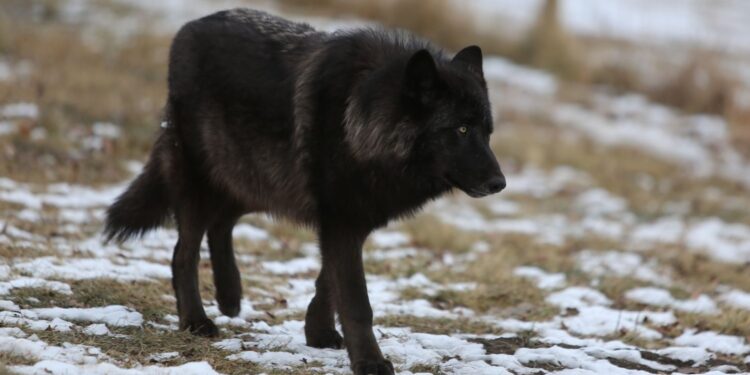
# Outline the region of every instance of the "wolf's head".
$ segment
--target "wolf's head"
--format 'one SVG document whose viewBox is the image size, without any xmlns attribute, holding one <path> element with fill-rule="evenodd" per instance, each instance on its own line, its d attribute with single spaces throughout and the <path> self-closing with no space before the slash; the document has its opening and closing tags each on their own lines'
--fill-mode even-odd
<svg viewBox="0 0 750 375">
<path fill-rule="evenodd" d="M 356 157 L 362 160 L 391 159 L 402 159 L 412 165 L 418 165 L 425 177 L 441 180 L 473 197 L 480 197 L 499 192 L 506 186 L 505 178 L 489 145 L 490 135 L 493 129 L 493 123 L 482 66 L 482 52 L 478 46 L 469 46 L 457 53 L 453 59 L 436 58 L 426 49 L 419 50 L 408 57 L 395 72 L 385 73 L 377 80 L 378 85 L 367 85 L 348 107 L 346 117 L 347 138 Z"/>
</svg>

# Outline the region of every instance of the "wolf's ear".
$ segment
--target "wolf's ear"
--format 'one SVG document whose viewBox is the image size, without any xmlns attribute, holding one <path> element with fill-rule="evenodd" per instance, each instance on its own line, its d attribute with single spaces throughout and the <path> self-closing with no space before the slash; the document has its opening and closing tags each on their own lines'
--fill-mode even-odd
<svg viewBox="0 0 750 375">
<path fill-rule="evenodd" d="M 454 63 L 459 63 L 463 65 L 470 71 L 476 74 L 481 77 L 483 77 L 483 73 L 482 62 L 483 61 L 481 47 L 474 45 L 464 48 L 456 54 L 452 61 Z"/>
<path fill-rule="evenodd" d="M 437 97 L 438 92 L 441 82 L 434 59 L 427 50 L 423 49 L 414 53 L 407 63 L 405 73 L 404 81 L 407 96 L 419 101 L 423 104 L 427 104 Z"/>
</svg>

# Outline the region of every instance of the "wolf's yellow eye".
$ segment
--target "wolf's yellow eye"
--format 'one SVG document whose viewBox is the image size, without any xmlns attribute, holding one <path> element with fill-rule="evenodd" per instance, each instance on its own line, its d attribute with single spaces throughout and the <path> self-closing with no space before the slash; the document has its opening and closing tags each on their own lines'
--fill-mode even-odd
<svg viewBox="0 0 750 375">
<path fill-rule="evenodd" d="M 468 132 L 468 128 L 465 126 L 460 126 L 458 129 L 459 133 L 464 134 L 466 134 Z"/>
</svg>

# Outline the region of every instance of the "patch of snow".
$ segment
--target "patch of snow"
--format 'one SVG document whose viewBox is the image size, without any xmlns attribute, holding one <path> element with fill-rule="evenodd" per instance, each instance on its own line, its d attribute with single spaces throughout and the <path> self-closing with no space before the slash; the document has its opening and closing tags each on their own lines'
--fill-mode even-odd
<svg viewBox="0 0 750 375">
<path fill-rule="evenodd" d="M 665 289 L 653 287 L 643 287 L 629 290 L 625 293 L 625 297 L 630 300 L 646 305 L 662 307 L 671 307 L 677 310 L 694 313 L 708 314 L 712 315 L 717 314 L 719 310 L 713 300 L 708 296 L 703 294 L 694 299 L 686 300 L 678 300 L 672 297 L 671 293 Z"/>
<path fill-rule="evenodd" d="M 646 245 L 676 243 L 681 239 L 685 230 L 685 224 L 682 219 L 675 217 L 665 217 L 650 223 L 640 224 L 633 229 L 630 234 L 630 242 L 636 247 L 642 247 Z"/>
<path fill-rule="evenodd" d="M 682 335 L 674 339 L 674 344 L 684 346 L 702 348 L 712 352 L 733 355 L 742 355 L 750 352 L 750 345 L 747 344 L 745 339 L 740 337 L 719 334 L 711 331 L 706 331 L 697 333 L 695 329 L 687 329 Z"/>
<path fill-rule="evenodd" d="M 692 225 L 687 232 L 685 240 L 686 245 L 690 248 L 704 252 L 707 256 L 720 261 L 732 263 L 745 263 L 750 262 L 750 227 L 739 223 L 729 224 L 717 218 L 711 218 Z"/>
<path fill-rule="evenodd" d="M 28 118 L 35 119 L 38 117 L 39 111 L 37 105 L 32 103 L 26 103 L 21 102 L 17 103 L 13 103 L 0 107 L 0 117 L 9 118 Z"/>
<path fill-rule="evenodd" d="M 152 362 L 158 362 L 156 363 L 164 362 L 177 358 L 181 355 L 180 354 L 179 352 L 163 352 L 161 353 L 157 353 L 150 355 L 147 359 Z"/>
<path fill-rule="evenodd" d="M 557 92 L 558 87 L 558 83 L 555 77 L 548 73 L 542 71 L 521 66 L 499 57 L 489 57 L 484 59 L 483 64 L 484 77 L 489 81 L 498 81 L 522 89 L 538 95 L 551 96 Z"/>
<path fill-rule="evenodd" d="M 75 321 L 79 321 L 105 323 L 111 326 L 140 326 L 143 322 L 142 315 L 138 312 L 124 306 L 118 305 L 110 305 L 112 306 L 85 308 L 63 308 L 57 307 L 29 309 L 30 312 L 41 318 L 48 319 L 58 318 Z"/>
<path fill-rule="evenodd" d="M 593 373 L 602 374 L 626 374 L 626 370 L 612 364 L 607 359 L 598 359 L 593 357 L 581 350 L 575 349 L 564 348 L 557 346 L 553 346 L 549 348 L 521 348 L 516 351 L 515 356 L 522 364 L 547 364 L 558 367 L 557 366 L 569 369 L 576 369 L 587 370 Z"/>
<path fill-rule="evenodd" d="M 18 357 L 30 359 L 59 361 L 74 364 L 94 364 L 101 360 L 106 360 L 108 357 L 97 348 L 83 345 L 75 345 L 66 343 L 61 346 L 50 345 L 40 340 L 34 336 L 27 338 L 21 338 L 5 336 L 0 336 L 0 353 L 5 353 Z M 19 368 L 15 367 L 14 371 Z"/>
<path fill-rule="evenodd" d="M 520 206 L 518 203 L 508 200 L 496 198 L 487 203 L 487 207 L 493 214 L 503 216 L 517 214 L 520 210 Z"/>
<path fill-rule="evenodd" d="M 606 296 L 597 290 L 585 287 L 569 287 L 561 291 L 553 293 L 547 296 L 546 301 L 551 304 L 559 307 L 564 310 L 570 308 L 580 308 L 592 306 L 606 306 L 612 303 Z"/>
<path fill-rule="evenodd" d="M 18 130 L 18 126 L 14 123 L 7 121 L 0 121 L 0 136 L 12 134 L 16 133 Z"/>
<path fill-rule="evenodd" d="M 235 352 L 241 351 L 243 347 L 241 339 L 235 338 L 230 339 L 225 339 L 218 342 L 213 343 L 212 346 L 224 350 Z"/>
<path fill-rule="evenodd" d="M 671 285 L 671 279 L 661 271 L 657 270 L 657 265 L 655 261 L 651 260 L 644 262 L 643 258 L 638 254 L 627 252 L 612 251 L 602 252 L 590 250 L 585 250 L 576 255 L 576 260 L 581 270 L 593 276 L 602 277 L 607 276 L 630 277 L 660 285 Z"/>
<path fill-rule="evenodd" d="M 601 336 L 618 335 L 622 332 L 633 332 L 643 339 L 652 340 L 662 339 L 662 335 L 657 331 L 647 327 L 643 324 L 647 321 L 652 324 L 661 325 L 668 325 L 676 322 L 676 318 L 672 312 L 658 312 L 632 311 L 616 310 L 601 306 L 578 307 L 578 314 L 570 317 L 562 318 L 562 321 L 570 332 L 578 335 L 591 336 Z"/>
<path fill-rule="evenodd" d="M 692 362 L 696 365 L 702 365 L 716 357 L 716 355 L 707 351 L 703 348 L 689 347 L 669 347 L 657 350 L 657 354 L 665 356 L 669 358 L 684 362 Z"/>
<path fill-rule="evenodd" d="M 90 335 L 100 336 L 103 335 L 109 335 L 110 333 L 108 327 L 104 324 L 99 323 L 95 323 L 87 326 L 83 329 L 83 333 Z"/>
<path fill-rule="evenodd" d="M 20 307 L 13 302 L 12 301 L 4 300 L 0 300 L 0 309 L 3 310 L 15 311 L 20 310 Z"/>
<path fill-rule="evenodd" d="M 543 198 L 551 196 L 569 187 L 580 186 L 589 186 L 592 182 L 591 177 L 586 173 L 568 166 L 559 166 L 548 172 L 535 168 L 524 168 L 519 175 L 518 173 L 507 174 L 506 179 L 510 181 L 507 187 L 504 191 L 505 194 L 513 194 L 526 195 L 538 198 Z"/>
<path fill-rule="evenodd" d="M 403 246 L 408 244 L 412 239 L 406 234 L 402 232 L 394 231 L 375 231 L 370 235 L 370 239 L 376 247 L 383 248 L 389 248 Z"/>
<path fill-rule="evenodd" d="M 314 258 L 296 258 L 288 261 L 266 261 L 262 263 L 264 269 L 274 274 L 287 275 L 309 272 L 320 269 L 320 263 L 318 259 Z"/>
<path fill-rule="evenodd" d="M 637 349 L 623 348 L 612 349 L 599 347 L 592 347 L 590 348 L 584 348 L 583 351 L 592 357 L 600 359 L 607 359 L 611 358 L 636 364 L 650 368 L 659 372 L 666 373 L 676 370 L 675 366 L 643 358 L 641 351 Z"/>
<path fill-rule="evenodd" d="M 565 274 L 561 273 L 548 273 L 537 267 L 524 266 L 514 268 L 513 275 L 533 280 L 540 289 L 558 289 L 564 287 L 566 284 Z"/>
<path fill-rule="evenodd" d="M 721 294 L 720 298 L 719 296 L 720 301 L 727 305 L 737 308 L 746 310 L 750 310 L 750 294 L 739 290 L 731 290 Z"/>
<path fill-rule="evenodd" d="M 108 259 L 86 258 L 75 258 L 62 260 L 51 257 L 42 257 L 14 265 L 14 269 L 42 278 L 54 277 L 72 280 L 79 280 L 103 278 L 123 281 L 146 280 L 171 277 L 171 270 L 169 266 L 141 260 L 120 260 L 123 264 L 117 264 Z"/>
<path fill-rule="evenodd" d="M 25 288 L 42 289 L 46 289 L 55 292 L 69 295 L 73 293 L 69 285 L 61 282 L 44 280 L 39 278 L 20 277 L 4 282 L 0 282 L 0 295 L 6 295 L 13 289 Z"/>
<path fill-rule="evenodd" d="M 240 223 L 235 226 L 232 233 L 235 238 L 243 238 L 252 241 L 261 241 L 266 240 L 270 237 L 267 231 L 245 223 Z"/>
<path fill-rule="evenodd" d="M 199 362 L 192 362 L 173 367 L 151 366 L 138 367 L 131 369 L 124 369 L 110 363 L 82 364 L 74 364 L 53 360 L 45 360 L 37 363 L 32 366 L 13 366 L 11 369 L 19 374 L 50 374 L 57 375 L 80 374 L 105 375 L 134 375 L 138 374 L 153 375 L 220 375 L 211 366 L 208 362 L 203 361 Z"/>
<path fill-rule="evenodd" d="M 100 137 L 104 138 L 115 139 L 120 137 L 121 133 L 120 127 L 112 123 L 106 122 L 97 122 L 92 125 L 92 131 L 94 135 Z"/>
<path fill-rule="evenodd" d="M 580 194 L 575 198 L 574 207 L 589 216 L 594 216 L 599 217 L 614 214 L 619 214 L 627 210 L 627 203 L 623 198 L 615 196 L 603 189 L 599 188 L 588 190 Z"/>
</svg>

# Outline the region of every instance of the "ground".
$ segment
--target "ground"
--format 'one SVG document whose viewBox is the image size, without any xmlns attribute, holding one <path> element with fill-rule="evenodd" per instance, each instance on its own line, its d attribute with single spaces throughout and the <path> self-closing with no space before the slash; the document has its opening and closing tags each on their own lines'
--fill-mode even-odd
<svg viewBox="0 0 750 375">
<path fill-rule="evenodd" d="M 568 80 L 490 55 L 484 63 L 496 120 L 492 144 L 507 175 L 508 188 L 500 194 L 475 201 L 458 192 L 428 205 L 422 213 L 373 233 L 366 246 L 365 261 L 378 341 L 399 374 L 551 374 L 750 373 L 750 164 L 735 136 L 737 124 L 720 114 L 705 114 L 659 104 L 643 92 L 619 91 Z M 169 227 L 123 245 L 102 243 L 101 233 L 104 210 L 140 169 L 159 120 L 164 91 L 164 63 L 170 34 L 184 19 L 229 5 L 198 2 L 182 13 L 149 2 L 77 1 L 10 1 L 0 4 L 15 17 L 0 18 L 0 210 L 0 365 L 0 373 L 301 374 L 349 372 L 346 351 L 305 347 L 303 318 L 320 262 L 313 232 L 261 216 L 246 216 L 234 230 L 235 247 L 243 278 L 244 297 L 239 318 L 221 316 L 214 299 L 210 267 L 204 245 L 200 273 L 205 309 L 222 330 L 219 339 L 199 338 L 178 330 L 169 263 L 177 233 Z M 307 20 L 327 30 L 360 22 L 318 17 Z"/>
</svg>

